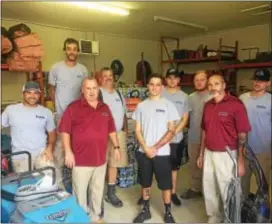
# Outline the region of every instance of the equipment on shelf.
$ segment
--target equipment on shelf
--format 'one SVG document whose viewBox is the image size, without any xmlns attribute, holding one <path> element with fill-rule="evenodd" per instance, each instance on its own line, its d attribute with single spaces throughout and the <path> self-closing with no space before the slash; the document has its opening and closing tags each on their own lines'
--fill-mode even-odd
<svg viewBox="0 0 272 224">
<path fill-rule="evenodd" d="M 144 87 L 147 85 L 147 80 L 150 75 L 151 75 L 152 71 L 150 64 L 148 61 L 144 60 L 144 54 L 142 51 L 141 56 L 141 61 L 138 62 L 136 66 L 136 78 L 137 82 L 141 82 Z"/>
</svg>

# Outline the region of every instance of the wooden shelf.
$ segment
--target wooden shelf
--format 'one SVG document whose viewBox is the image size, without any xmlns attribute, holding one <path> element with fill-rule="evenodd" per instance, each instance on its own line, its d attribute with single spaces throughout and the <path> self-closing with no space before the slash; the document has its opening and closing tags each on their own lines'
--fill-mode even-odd
<svg viewBox="0 0 272 224">
<path fill-rule="evenodd" d="M 215 62 L 219 62 L 221 60 L 227 61 L 230 60 L 235 60 L 235 58 L 224 58 L 217 56 L 213 56 L 215 57 L 207 57 L 200 59 L 191 59 L 175 60 L 163 60 L 162 63 L 172 63 L 185 64 L 202 63 Z"/>
<path fill-rule="evenodd" d="M 220 68 L 223 69 L 242 69 L 259 68 L 272 67 L 272 61 L 270 62 L 264 62 L 250 63 L 246 63 L 232 64 L 226 65 L 228 64 L 220 64 Z"/>
</svg>

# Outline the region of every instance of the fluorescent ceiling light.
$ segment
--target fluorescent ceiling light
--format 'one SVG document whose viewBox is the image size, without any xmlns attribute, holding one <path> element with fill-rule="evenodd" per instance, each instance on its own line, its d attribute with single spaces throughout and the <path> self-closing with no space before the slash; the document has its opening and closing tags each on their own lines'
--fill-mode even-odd
<svg viewBox="0 0 272 224">
<path fill-rule="evenodd" d="M 71 4 L 85 8 L 90 9 L 92 9 L 108 13 L 115 14 L 123 16 L 125 16 L 129 15 L 129 10 L 124 9 L 119 7 L 107 5 L 101 3 L 87 2 L 69 2 L 69 4 Z"/>
<path fill-rule="evenodd" d="M 173 23 L 186 26 L 191 27 L 202 29 L 205 29 L 203 30 L 208 31 L 208 27 L 197 24 L 187 22 L 183 21 L 182 21 L 171 19 L 164 17 L 158 16 L 154 16 L 154 21 L 161 21 Z"/>
<path fill-rule="evenodd" d="M 251 15 L 259 15 L 263 14 L 270 13 L 272 9 L 270 10 L 269 10 L 257 13 Z"/>
<path fill-rule="evenodd" d="M 269 6 L 269 4 L 264 4 L 266 5 L 262 5 L 258 6 L 245 9 L 241 10 L 240 12 L 246 12 L 258 9 L 263 8 L 265 8 Z"/>
</svg>

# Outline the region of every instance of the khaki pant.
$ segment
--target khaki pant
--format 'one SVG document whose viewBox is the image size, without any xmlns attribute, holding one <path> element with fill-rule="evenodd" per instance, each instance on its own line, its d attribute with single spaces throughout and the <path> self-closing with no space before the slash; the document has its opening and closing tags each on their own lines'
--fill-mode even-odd
<svg viewBox="0 0 272 224">
<path fill-rule="evenodd" d="M 197 165 L 197 159 L 199 158 L 200 148 L 200 144 L 190 144 L 188 145 L 189 163 L 191 175 L 191 188 L 197 191 L 202 191 L 202 169 L 199 169 Z"/>
<path fill-rule="evenodd" d="M 271 152 L 266 152 L 268 153 L 261 153 L 256 155 L 257 158 L 263 171 L 267 182 L 270 187 L 271 187 Z M 245 167 L 245 174 L 242 179 L 242 185 L 243 193 L 246 197 L 248 195 L 252 186 L 251 185 L 252 171 L 250 168 L 248 160 L 246 160 Z"/>
<path fill-rule="evenodd" d="M 225 202 L 227 197 L 227 193 L 228 185 L 233 177 L 234 171 L 234 164 L 227 152 L 215 152 L 205 149 L 203 171 L 203 191 L 205 200 L 205 204 L 207 215 L 211 217 L 214 217 L 223 218 L 221 211 L 222 206 L 221 201 Z M 232 151 L 233 155 L 236 157 L 238 152 Z"/>
<path fill-rule="evenodd" d="M 118 163 L 115 159 L 114 154 L 114 148 L 112 144 L 112 142 L 109 138 L 108 147 L 108 163 L 109 167 L 115 167 L 120 168 L 129 166 L 128 161 L 127 144 L 126 139 L 127 141 L 127 137 L 125 132 L 123 131 L 121 131 L 117 133 L 118 141 L 119 139 L 120 153 L 120 160 Z"/>
<path fill-rule="evenodd" d="M 104 191 L 105 177 L 107 164 L 105 163 L 104 165 L 97 167 L 77 167 L 77 166 L 72 169 L 72 178 L 73 192 L 77 199 L 79 204 L 86 212 L 90 211 L 92 219 L 94 222 L 98 220 L 101 212 L 101 207 L 103 196 Z M 87 208 L 87 192 L 88 190 L 89 199 L 90 209 Z"/>
</svg>

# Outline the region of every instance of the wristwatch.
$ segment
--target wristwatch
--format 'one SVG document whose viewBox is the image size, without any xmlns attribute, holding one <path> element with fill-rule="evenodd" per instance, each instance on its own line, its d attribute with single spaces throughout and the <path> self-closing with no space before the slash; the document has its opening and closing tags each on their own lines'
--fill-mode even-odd
<svg viewBox="0 0 272 224">
<path fill-rule="evenodd" d="M 120 149 L 120 146 L 114 146 L 114 150 L 119 149 Z"/>
</svg>

